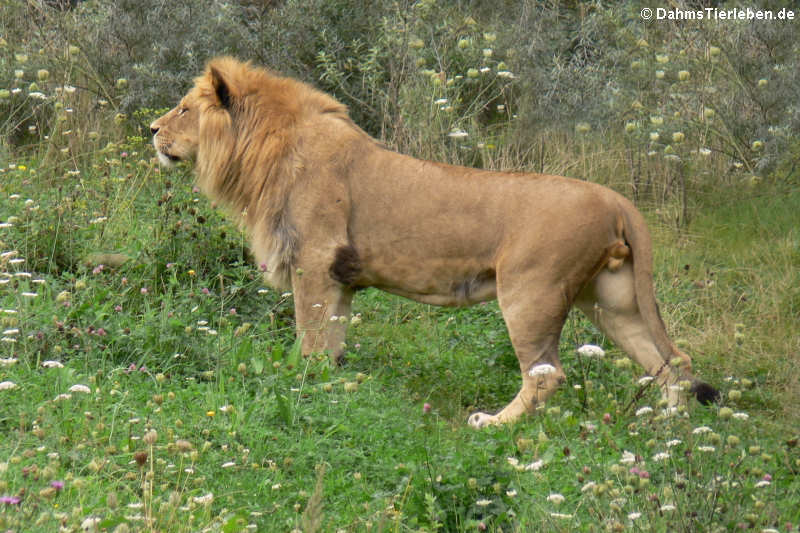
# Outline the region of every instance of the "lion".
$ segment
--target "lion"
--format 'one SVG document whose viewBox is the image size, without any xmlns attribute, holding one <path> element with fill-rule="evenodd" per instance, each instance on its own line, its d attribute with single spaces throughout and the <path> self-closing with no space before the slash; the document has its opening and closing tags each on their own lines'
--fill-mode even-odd
<svg viewBox="0 0 800 533">
<path fill-rule="evenodd" d="M 569 310 L 576 305 L 597 327 L 655 378 L 671 407 L 686 400 L 678 391 L 686 381 L 702 404 L 716 400 L 718 391 L 693 376 L 690 358 L 671 343 L 657 308 L 652 273 L 652 244 L 644 218 L 627 198 L 599 184 L 551 175 L 488 171 L 421 160 L 391 151 L 353 123 L 344 104 L 306 84 L 227 56 L 211 60 L 193 87 L 172 110 L 151 124 L 154 145 L 161 162 L 189 161 L 195 165 L 197 185 L 209 197 L 227 208 L 247 231 L 252 251 L 268 285 L 293 292 L 297 333 L 303 354 L 327 352 L 335 363 L 343 354 L 347 322 L 355 292 L 370 286 L 421 302 L 442 306 L 465 306 L 497 298 L 523 376 L 521 388 L 511 402 L 497 413 L 475 412 L 467 420 L 475 428 L 512 422 L 543 404 L 566 378 L 558 353 L 559 338 Z"/>
</svg>

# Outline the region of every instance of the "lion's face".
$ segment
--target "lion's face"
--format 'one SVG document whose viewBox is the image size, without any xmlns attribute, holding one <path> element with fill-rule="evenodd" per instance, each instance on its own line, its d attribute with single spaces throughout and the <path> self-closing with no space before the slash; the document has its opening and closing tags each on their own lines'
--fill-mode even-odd
<svg viewBox="0 0 800 533">
<path fill-rule="evenodd" d="M 163 116 L 154 121 L 150 126 L 153 137 L 153 142 L 159 158 L 162 164 L 169 165 L 181 160 L 194 160 L 197 154 L 199 142 L 199 123 L 200 109 L 195 91 L 191 91 L 181 101 L 178 105 Z"/>
</svg>

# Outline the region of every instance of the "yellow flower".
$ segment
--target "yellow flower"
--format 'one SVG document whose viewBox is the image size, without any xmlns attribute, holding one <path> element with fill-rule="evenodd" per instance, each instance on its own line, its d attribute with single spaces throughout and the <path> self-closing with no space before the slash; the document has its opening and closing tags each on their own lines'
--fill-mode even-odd
<svg viewBox="0 0 800 533">
<path fill-rule="evenodd" d="M 191 270 L 188 270 L 187 274 L 192 277 L 196 275 L 196 273 L 193 269 L 189 269 Z"/>
<path fill-rule="evenodd" d="M 212 418 L 215 416 L 215 412 L 214 410 L 210 410 L 206 412 L 206 416 L 210 418 Z"/>
</svg>

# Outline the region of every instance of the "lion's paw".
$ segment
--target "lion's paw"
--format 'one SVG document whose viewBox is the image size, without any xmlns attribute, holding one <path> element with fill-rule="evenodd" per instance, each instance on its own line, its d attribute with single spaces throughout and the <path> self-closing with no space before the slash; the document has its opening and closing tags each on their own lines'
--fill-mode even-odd
<svg viewBox="0 0 800 533">
<path fill-rule="evenodd" d="M 491 415 L 487 413 L 479 412 L 471 414 L 468 420 L 469 425 L 476 429 L 480 429 L 487 426 L 491 425 L 495 425 L 499 423 L 496 415 Z"/>
</svg>

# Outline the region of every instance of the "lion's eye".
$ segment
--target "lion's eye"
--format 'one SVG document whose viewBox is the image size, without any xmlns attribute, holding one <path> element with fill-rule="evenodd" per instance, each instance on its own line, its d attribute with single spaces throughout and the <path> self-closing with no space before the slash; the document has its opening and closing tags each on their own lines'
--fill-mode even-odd
<svg viewBox="0 0 800 533">
<path fill-rule="evenodd" d="M 178 110 L 178 116 L 180 116 L 186 113 L 189 109 L 185 107 L 182 108 Z"/>
</svg>

